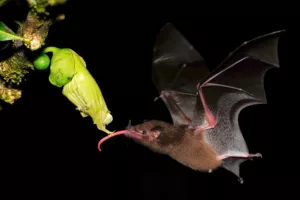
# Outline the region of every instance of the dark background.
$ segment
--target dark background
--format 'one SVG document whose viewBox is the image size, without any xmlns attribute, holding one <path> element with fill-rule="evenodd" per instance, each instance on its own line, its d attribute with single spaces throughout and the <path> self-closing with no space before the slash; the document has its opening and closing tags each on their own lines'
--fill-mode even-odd
<svg viewBox="0 0 300 200">
<path fill-rule="evenodd" d="M 290 143 L 292 133 L 288 130 L 290 117 L 286 114 L 290 106 L 284 103 L 289 98 L 286 89 L 287 71 L 287 34 L 280 39 L 279 54 L 281 68 L 269 71 L 265 77 L 265 87 L 268 104 L 249 107 L 241 112 L 239 122 L 250 152 L 261 152 L 264 158 L 248 161 L 241 165 L 241 175 L 244 179 L 244 184 L 239 184 L 236 177 L 227 171 L 220 169 L 211 174 L 192 171 L 166 156 L 157 154 L 121 136 L 104 143 L 100 154 L 97 150 L 97 142 L 107 134 L 98 130 L 90 118 L 82 118 L 74 106 L 62 95 L 61 90 L 50 84 L 48 80 L 49 71 L 31 73 L 25 86 L 23 97 L 12 106 L 6 107 L 0 114 L 1 127 L 0 131 L 2 150 L 1 172 L 2 192 L 8 191 L 9 196 L 19 195 L 44 199 L 51 196 L 60 198 L 103 199 L 127 198 L 134 199 L 202 199 L 203 195 L 211 197 L 233 198 L 237 194 L 242 194 L 248 197 L 266 195 L 289 194 L 293 193 L 293 180 L 297 179 L 294 169 L 297 165 Z M 234 49 L 243 42 L 266 33 L 287 28 L 283 18 L 277 17 L 253 17 L 234 16 L 230 17 L 202 16 L 195 16 L 189 20 L 172 20 L 166 16 L 161 17 L 132 12 L 116 15 L 104 7 L 100 8 L 92 4 L 85 4 L 80 1 L 71 1 L 57 10 L 65 12 L 66 19 L 52 26 L 47 41 L 47 45 L 71 48 L 84 58 L 90 72 L 97 81 L 114 119 L 108 127 L 109 130 L 120 130 L 126 127 L 130 118 L 133 125 L 148 119 L 172 120 L 162 100 L 154 103 L 153 99 L 159 95 L 151 81 L 151 68 L 152 50 L 156 35 L 165 22 L 172 22 L 187 38 L 203 56 L 211 67 L 215 67 Z M 13 19 L 23 19 L 27 11 L 12 3 L 0 9 L 1 21 L 13 26 Z M 286 137 L 281 136 L 285 132 Z"/>
</svg>

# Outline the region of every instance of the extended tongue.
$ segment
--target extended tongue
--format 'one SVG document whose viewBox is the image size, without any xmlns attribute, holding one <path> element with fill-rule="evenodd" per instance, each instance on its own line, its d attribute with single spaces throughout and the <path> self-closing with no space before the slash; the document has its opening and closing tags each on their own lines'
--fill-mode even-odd
<svg viewBox="0 0 300 200">
<path fill-rule="evenodd" d="M 101 139 L 98 143 L 98 150 L 101 151 L 101 148 L 100 147 L 102 143 L 111 138 L 119 135 L 123 135 L 129 132 L 127 131 L 129 130 L 121 130 L 123 131 L 119 131 L 111 134 Z"/>
</svg>

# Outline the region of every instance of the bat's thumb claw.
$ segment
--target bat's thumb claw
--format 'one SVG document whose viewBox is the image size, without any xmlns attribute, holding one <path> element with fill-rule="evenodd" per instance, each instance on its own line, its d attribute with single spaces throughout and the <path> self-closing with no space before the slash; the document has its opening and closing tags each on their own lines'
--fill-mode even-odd
<svg viewBox="0 0 300 200">
<path fill-rule="evenodd" d="M 159 97 L 154 98 L 154 102 L 155 102 L 161 98 L 161 96 L 157 96 Z"/>
<path fill-rule="evenodd" d="M 130 119 L 126 128 L 126 129 L 130 129 L 131 127 L 131 119 Z"/>
</svg>

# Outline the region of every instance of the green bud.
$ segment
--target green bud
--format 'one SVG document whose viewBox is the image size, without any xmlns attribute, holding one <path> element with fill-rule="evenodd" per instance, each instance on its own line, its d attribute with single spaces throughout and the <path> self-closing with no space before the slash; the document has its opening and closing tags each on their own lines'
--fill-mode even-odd
<svg viewBox="0 0 300 200">
<path fill-rule="evenodd" d="M 50 64 L 50 59 L 47 55 L 43 53 L 44 54 L 42 54 L 35 59 L 33 63 L 36 69 L 40 70 L 44 70 L 48 68 Z"/>
</svg>

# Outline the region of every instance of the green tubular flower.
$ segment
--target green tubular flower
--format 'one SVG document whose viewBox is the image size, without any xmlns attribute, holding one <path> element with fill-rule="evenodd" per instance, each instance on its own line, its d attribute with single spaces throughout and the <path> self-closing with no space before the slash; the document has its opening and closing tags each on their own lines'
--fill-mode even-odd
<svg viewBox="0 0 300 200">
<path fill-rule="evenodd" d="M 82 117 L 90 116 L 93 120 L 94 124 L 96 124 L 98 129 L 108 134 L 113 133 L 105 128 L 109 124 L 114 120 L 108 109 L 101 91 L 97 84 L 97 83 L 87 69 L 86 64 L 82 57 L 72 50 L 68 48 L 61 49 L 54 47 L 48 47 L 42 52 L 45 53 L 52 52 L 53 54 L 51 61 L 49 79 L 50 83 L 57 87 L 63 87 L 62 93 L 76 106 Z"/>
<path fill-rule="evenodd" d="M 52 52 L 53 54 L 51 60 L 50 72 L 49 79 L 50 83 L 57 87 L 61 87 L 66 85 L 66 84 L 70 82 L 75 74 L 75 68 L 81 69 L 82 67 L 82 63 L 80 62 L 75 62 L 79 59 L 75 59 L 80 56 L 76 54 L 73 50 L 67 48 L 59 49 L 55 47 L 49 47 L 45 49 L 44 49 L 43 53 L 45 53 Z"/>
</svg>

